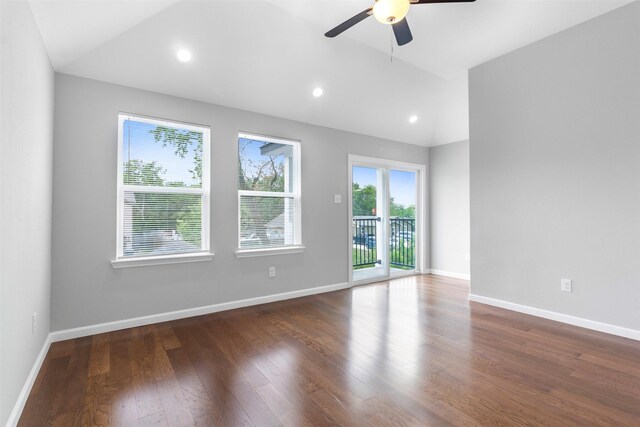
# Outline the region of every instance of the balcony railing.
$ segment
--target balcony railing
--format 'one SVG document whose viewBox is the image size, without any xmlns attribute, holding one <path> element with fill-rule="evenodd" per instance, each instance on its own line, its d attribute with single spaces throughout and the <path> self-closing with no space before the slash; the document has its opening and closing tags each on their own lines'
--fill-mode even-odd
<svg viewBox="0 0 640 427">
<path fill-rule="evenodd" d="M 364 216 L 358 216 L 353 218 L 353 249 L 352 264 L 354 269 L 368 268 L 373 267 L 380 262 L 377 252 L 376 237 L 378 233 L 380 222 L 380 217 Z M 415 269 L 415 220 L 411 218 L 402 218 L 392 217 L 390 220 L 390 228 L 391 232 L 390 241 L 390 259 L 389 263 L 392 268 L 405 269 Z"/>
</svg>

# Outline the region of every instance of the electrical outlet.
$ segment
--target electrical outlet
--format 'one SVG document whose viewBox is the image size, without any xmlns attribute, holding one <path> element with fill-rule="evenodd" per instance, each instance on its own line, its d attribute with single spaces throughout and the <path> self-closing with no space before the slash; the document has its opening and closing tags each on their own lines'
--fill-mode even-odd
<svg viewBox="0 0 640 427">
<path fill-rule="evenodd" d="M 32 315 L 32 334 L 35 334 L 37 327 L 37 312 L 34 312 Z"/>
<path fill-rule="evenodd" d="M 342 203 L 341 194 L 335 194 L 334 197 L 334 203 L 338 204 Z"/>
<path fill-rule="evenodd" d="M 566 292 L 572 292 L 572 280 L 570 279 L 561 279 L 561 291 Z"/>
<path fill-rule="evenodd" d="M 469 262 L 470 260 L 470 253 L 466 253 L 465 256 L 465 261 Z"/>
<path fill-rule="evenodd" d="M 268 270 L 268 275 L 271 279 L 272 278 L 276 276 L 276 270 L 274 266 L 270 266 Z"/>
</svg>

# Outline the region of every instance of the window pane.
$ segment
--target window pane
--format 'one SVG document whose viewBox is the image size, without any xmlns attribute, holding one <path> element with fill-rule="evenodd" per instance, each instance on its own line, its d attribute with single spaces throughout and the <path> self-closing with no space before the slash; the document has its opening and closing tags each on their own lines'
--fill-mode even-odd
<svg viewBox="0 0 640 427">
<path fill-rule="evenodd" d="M 174 253 L 196 252 L 201 250 L 201 210 L 202 196 L 189 194 L 155 193 L 124 191 L 123 237 L 123 256 L 129 256 L 142 255 L 146 256 L 163 255 Z"/>
<path fill-rule="evenodd" d="M 123 160 L 123 183 L 133 185 L 202 188 L 202 169 L 203 133 L 167 125 L 159 125 L 128 119 L 123 124 L 122 146 Z"/>
<path fill-rule="evenodd" d="M 240 248 L 260 248 L 281 246 L 294 244 L 294 198 L 282 197 L 265 197 L 241 196 L 240 207 L 241 213 L 240 236 Z"/>
<path fill-rule="evenodd" d="M 293 191 L 294 178 L 293 173 L 293 146 L 289 144 L 263 141 L 240 137 L 238 149 L 239 156 L 238 165 L 238 171 L 239 181 L 238 186 L 239 190 L 286 192 Z"/>
</svg>

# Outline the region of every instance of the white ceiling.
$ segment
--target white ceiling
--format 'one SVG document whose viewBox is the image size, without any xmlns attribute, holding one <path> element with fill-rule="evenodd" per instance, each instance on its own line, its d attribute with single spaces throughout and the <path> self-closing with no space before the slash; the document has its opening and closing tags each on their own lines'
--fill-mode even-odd
<svg viewBox="0 0 640 427">
<path fill-rule="evenodd" d="M 415 40 L 404 47 L 392 46 L 392 29 L 369 18 L 334 39 L 324 38 L 324 32 L 369 6 L 372 2 L 356 0 L 155 1 L 147 0 L 35 0 L 30 5 L 55 69 L 61 72 L 330 127 L 426 146 L 440 144 L 468 138 L 467 69 L 630 2 L 626 0 L 481 0 L 471 3 L 411 6 L 408 18 Z M 182 47 L 193 52 L 193 60 L 187 64 L 176 61 L 175 52 Z M 311 92 L 315 86 L 322 86 L 326 92 L 322 98 L 313 98 Z M 407 122 L 412 113 L 420 117 L 413 126 Z"/>
</svg>

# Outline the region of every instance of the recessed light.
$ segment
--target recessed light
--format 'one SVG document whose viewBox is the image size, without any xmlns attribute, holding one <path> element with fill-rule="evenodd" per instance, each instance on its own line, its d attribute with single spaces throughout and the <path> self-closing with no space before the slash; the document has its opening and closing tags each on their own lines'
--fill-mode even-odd
<svg viewBox="0 0 640 427">
<path fill-rule="evenodd" d="M 182 62 L 188 62 L 192 59 L 192 55 L 191 54 L 188 50 L 184 49 L 182 49 L 177 52 L 177 58 Z"/>
<path fill-rule="evenodd" d="M 313 96 L 315 97 L 319 97 L 323 95 L 323 89 L 319 87 L 318 87 L 313 90 Z"/>
<path fill-rule="evenodd" d="M 409 119 L 409 123 L 411 123 L 412 124 L 417 122 L 418 118 L 416 115 L 411 115 Z"/>
</svg>

